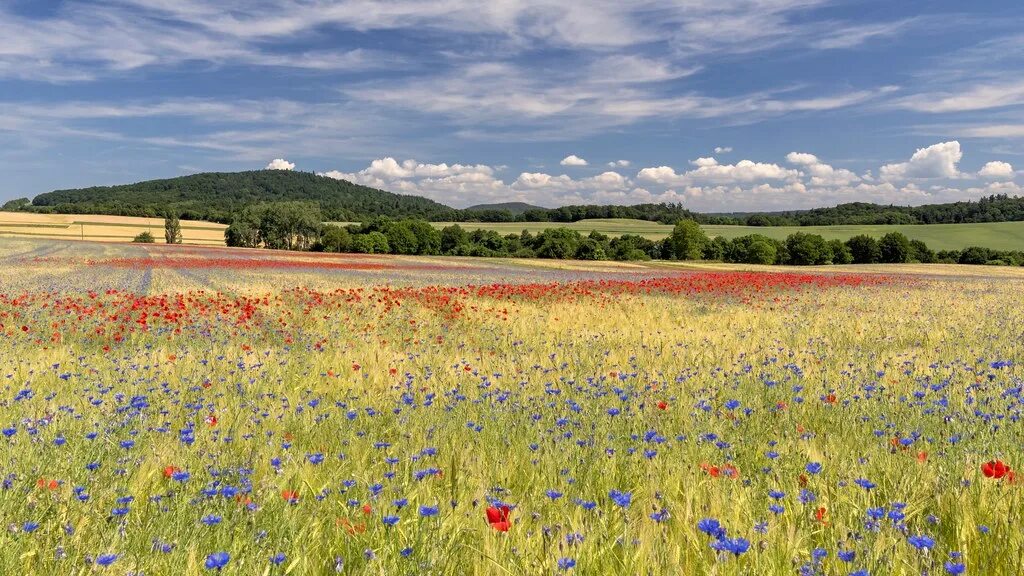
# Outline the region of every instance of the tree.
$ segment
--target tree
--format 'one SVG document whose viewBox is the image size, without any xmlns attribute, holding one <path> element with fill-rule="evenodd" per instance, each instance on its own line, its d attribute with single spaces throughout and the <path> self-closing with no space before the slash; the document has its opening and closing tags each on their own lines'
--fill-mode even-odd
<svg viewBox="0 0 1024 576">
<path fill-rule="evenodd" d="M 813 265 L 828 264 L 831 260 L 831 251 L 825 239 L 820 235 L 797 232 L 788 236 L 785 243 L 788 256 L 788 263 L 796 265 Z"/>
<path fill-rule="evenodd" d="M 985 264 L 992 258 L 991 251 L 982 247 L 968 247 L 961 252 L 958 262 L 961 264 L 971 264 L 978 265 Z"/>
<path fill-rule="evenodd" d="M 890 232 L 881 237 L 879 244 L 880 257 L 879 261 L 885 263 L 905 263 L 911 261 L 912 249 L 909 239 L 903 234 L 899 232 Z"/>
<path fill-rule="evenodd" d="M 439 249 L 442 254 L 457 254 L 460 248 L 469 243 L 468 236 L 464 229 L 457 224 L 453 224 L 442 229 L 440 235 L 440 242 Z"/>
<path fill-rule="evenodd" d="M 589 237 L 582 240 L 579 245 L 575 253 L 575 258 L 579 260 L 603 260 L 608 259 L 602 243 Z"/>
<path fill-rule="evenodd" d="M 582 239 L 579 233 L 573 230 L 564 227 L 545 230 L 537 235 L 535 242 L 537 245 L 536 252 L 539 258 L 570 259 L 574 257 Z"/>
<path fill-rule="evenodd" d="M 426 221 L 417 219 L 405 220 L 407 225 L 416 238 L 417 242 L 417 254 L 424 255 L 435 255 L 440 253 L 441 249 L 441 237 L 440 232 L 436 228 Z"/>
<path fill-rule="evenodd" d="M 180 244 L 182 241 L 182 237 L 180 223 L 177 215 L 169 214 L 165 218 L 164 229 L 165 227 L 165 239 L 167 244 Z"/>
<path fill-rule="evenodd" d="M 852 258 L 852 262 L 856 264 L 869 264 L 879 262 L 881 255 L 878 241 L 871 236 L 860 234 L 847 239 L 846 244 L 849 249 Z"/>
<path fill-rule="evenodd" d="M 133 240 L 134 243 L 154 243 L 155 239 L 153 235 L 148 231 L 144 231 L 134 237 Z"/>
<path fill-rule="evenodd" d="M 389 253 L 390 249 L 387 237 L 381 232 L 374 231 L 363 234 L 357 234 L 352 237 L 351 246 L 352 251 L 358 253 L 374 254 Z"/>
<path fill-rule="evenodd" d="M 843 241 L 836 239 L 827 241 L 831 252 L 831 262 L 838 265 L 845 264 L 849 264 L 853 262 L 853 256 L 849 247 Z"/>
<path fill-rule="evenodd" d="M 934 263 L 937 261 L 935 252 L 928 247 L 922 240 L 910 240 L 910 244 L 912 252 L 912 259 L 922 263 Z"/>
<path fill-rule="evenodd" d="M 409 255 L 417 254 L 419 246 L 418 239 L 407 221 L 399 221 L 397 222 L 387 222 L 383 227 L 381 231 L 386 237 L 391 253 Z"/>
<path fill-rule="evenodd" d="M 27 198 L 21 198 L 10 200 L 4 203 L 0 209 L 6 211 L 17 211 L 26 209 L 31 206 L 31 201 Z"/>
<path fill-rule="evenodd" d="M 325 225 L 318 245 L 323 251 L 337 253 L 348 252 L 351 248 L 352 238 L 350 233 L 345 229 L 341 227 L 333 225 Z"/>
<path fill-rule="evenodd" d="M 676 224 L 670 237 L 673 251 L 676 258 L 682 260 L 698 260 L 703 256 L 704 248 L 710 241 L 708 237 L 697 222 L 689 219 L 683 219 Z"/>
</svg>

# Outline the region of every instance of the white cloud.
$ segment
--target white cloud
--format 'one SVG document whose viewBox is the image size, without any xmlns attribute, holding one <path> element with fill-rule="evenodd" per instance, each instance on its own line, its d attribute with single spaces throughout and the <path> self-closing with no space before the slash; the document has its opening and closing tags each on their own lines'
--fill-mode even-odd
<svg viewBox="0 0 1024 576">
<path fill-rule="evenodd" d="M 950 179 L 959 177 L 960 173 L 957 166 L 962 157 L 961 147 L 958 141 L 950 141 L 932 145 L 926 148 L 918 149 L 907 162 L 884 165 L 880 169 L 880 177 L 885 180 L 895 180 L 911 178 L 945 178 Z"/>
<path fill-rule="evenodd" d="M 1006 180 L 1015 178 L 1015 173 L 1011 164 L 1000 161 L 990 161 L 985 164 L 979 172 L 981 177 L 997 180 Z"/>
<path fill-rule="evenodd" d="M 714 152 L 717 154 L 721 154 L 728 153 L 733 151 L 733 148 L 728 146 L 724 147 L 719 146 L 714 148 Z"/>
<path fill-rule="evenodd" d="M 632 164 L 629 160 L 624 160 L 620 159 L 615 161 L 608 162 L 607 166 L 615 168 L 616 167 L 628 167 Z"/>
<path fill-rule="evenodd" d="M 965 86 L 953 93 L 927 93 L 914 95 L 903 99 L 897 102 L 897 106 L 921 112 L 936 113 L 945 113 L 983 110 L 1018 105 L 1024 103 L 1024 80 L 1006 82 L 978 84 L 971 86 Z"/>
<path fill-rule="evenodd" d="M 575 155 L 571 155 L 562 159 L 560 163 L 563 166 L 586 166 L 589 164 L 586 160 Z"/>
<path fill-rule="evenodd" d="M 282 170 L 289 171 L 295 169 L 295 164 L 288 161 L 284 159 L 278 158 L 272 161 L 266 166 L 265 170 Z"/>
<path fill-rule="evenodd" d="M 714 166 L 718 165 L 718 161 L 712 157 L 703 157 L 697 159 L 690 162 L 692 165 L 700 167 L 709 166 Z"/>
<path fill-rule="evenodd" d="M 828 164 L 821 162 L 819 158 L 813 154 L 796 152 L 790 152 L 786 157 L 787 162 L 801 167 L 811 177 L 809 184 L 813 186 L 845 186 L 860 181 L 861 178 L 851 171 L 846 169 L 837 169 Z"/>
</svg>

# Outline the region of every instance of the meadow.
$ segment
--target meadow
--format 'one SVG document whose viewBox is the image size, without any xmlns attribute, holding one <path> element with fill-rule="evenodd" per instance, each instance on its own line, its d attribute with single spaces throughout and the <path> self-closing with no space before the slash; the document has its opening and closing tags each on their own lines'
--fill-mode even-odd
<svg viewBox="0 0 1024 576">
<path fill-rule="evenodd" d="M 845 241 L 853 236 L 865 234 L 878 238 L 889 232 L 901 232 L 911 239 L 924 241 L 932 250 L 957 250 L 972 246 L 978 246 L 1000 250 L 1018 250 L 1024 247 L 1024 222 L 999 222 L 993 223 L 907 225 L 844 225 L 822 226 L 776 226 L 770 227 L 707 225 L 701 226 L 710 237 L 721 236 L 730 239 L 751 234 L 758 234 L 781 240 L 795 232 L 822 235 L 826 240 L 837 239 Z M 519 233 L 524 229 L 536 234 L 548 228 L 564 226 L 576 230 L 585 235 L 594 230 L 613 237 L 625 234 L 638 234 L 654 241 L 671 235 L 672 226 L 639 220 L 625 219 L 592 219 L 569 223 L 518 222 L 504 223 L 458 223 L 467 230 L 482 229 L 495 230 L 502 234 Z M 434 223 L 440 228 L 453 223 Z"/>
<path fill-rule="evenodd" d="M 0 513 L 4 521 L 0 574 L 609 574 L 820 575 L 1017 574 L 1024 563 L 1023 486 L 1014 469 L 1024 461 L 1021 424 L 1024 345 L 1024 276 L 1016 270 L 937 265 L 758 269 L 712 265 L 556 262 L 465 258 L 334 255 L 201 247 L 9 239 L 0 239 L 0 443 Z"/>
</svg>

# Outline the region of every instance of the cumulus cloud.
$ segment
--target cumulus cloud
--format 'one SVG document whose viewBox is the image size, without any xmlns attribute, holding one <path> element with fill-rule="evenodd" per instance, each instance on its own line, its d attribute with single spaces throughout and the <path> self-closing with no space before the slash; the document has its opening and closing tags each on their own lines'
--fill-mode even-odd
<svg viewBox="0 0 1024 576">
<path fill-rule="evenodd" d="M 786 154 L 783 165 L 744 159 L 733 164 L 723 164 L 714 157 L 695 158 L 682 171 L 670 166 L 643 167 L 633 177 L 611 169 L 593 176 L 577 178 L 569 175 L 526 171 L 505 179 L 498 176 L 499 168 L 481 164 L 440 163 L 436 164 L 386 157 L 373 160 L 366 168 L 352 173 L 333 171 L 322 174 L 398 193 L 420 195 L 457 207 L 487 202 L 520 201 L 543 206 L 596 203 L 625 205 L 652 202 L 680 202 L 697 211 L 806 209 L 856 201 L 906 205 L 974 199 L 994 194 L 1022 194 L 1021 186 L 1015 183 L 1013 167 L 1006 162 L 990 161 L 976 173 L 960 173 L 956 166 L 962 155 L 958 142 L 944 142 L 916 151 L 907 162 L 883 166 L 877 179 L 868 170 L 859 175 L 846 168 L 832 166 L 813 153 L 796 151 Z M 925 178 L 935 178 L 938 182 L 921 183 Z"/>
<path fill-rule="evenodd" d="M 904 162 L 885 165 L 880 168 L 880 176 L 885 180 L 896 180 L 914 178 L 944 178 L 951 179 L 961 177 L 957 164 L 963 158 L 959 141 L 950 141 L 936 144 L 918 150 L 913 154 L 908 162 Z"/>
<path fill-rule="evenodd" d="M 266 166 L 265 170 L 292 170 L 295 168 L 295 164 L 288 161 L 284 159 L 278 158 L 273 160 Z"/>
<path fill-rule="evenodd" d="M 562 159 L 560 163 L 563 166 L 586 166 L 589 164 L 586 160 L 575 155 L 571 155 Z"/>
<path fill-rule="evenodd" d="M 632 163 L 628 160 L 624 160 L 621 159 L 616 161 L 608 162 L 607 166 L 611 167 L 629 167 Z"/>
<path fill-rule="evenodd" d="M 786 157 L 787 162 L 794 165 L 801 166 L 802 170 L 811 176 L 809 184 L 813 186 L 845 186 L 862 180 L 853 172 L 846 169 L 837 169 L 830 165 L 822 162 L 815 154 L 796 152 L 790 152 Z"/>
<path fill-rule="evenodd" d="M 733 148 L 728 146 L 724 147 L 719 146 L 714 148 L 714 153 L 719 154 L 728 153 L 733 151 Z"/>
<path fill-rule="evenodd" d="M 1007 180 L 1015 177 L 1015 173 L 1011 164 L 1000 161 L 990 161 L 985 164 L 979 172 L 981 177 L 997 180 Z"/>
</svg>

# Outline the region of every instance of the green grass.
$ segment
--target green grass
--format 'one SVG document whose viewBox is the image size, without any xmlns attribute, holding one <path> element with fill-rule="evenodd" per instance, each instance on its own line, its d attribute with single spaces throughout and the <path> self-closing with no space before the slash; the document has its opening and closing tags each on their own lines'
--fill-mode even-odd
<svg viewBox="0 0 1024 576">
<path fill-rule="evenodd" d="M 854 235 L 863 234 L 879 237 L 890 231 L 900 231 L 910 238 L 924 241 L 931 248 L 937 250 L 961 249 L 970 246 L 979 246 L 1002 250 L 1024 250 L 1024 222 L 1001 222 L 993 223 L 914 225 L 846 225 L 797 227 L 703 226 L 709 235 L 730 238 L 756 233 L 775 238 L 782 239 L 797 231 L 818 234 L 828 239 L 847 239 Z M 627 234 L 638 234 L 651 239 L 665 238 L 671 231 L 671 226 L 646 221 L 627 219 L 593 219 L 567 224 L 536 222 L 490 223 L 458 223 L 464 228 L 471 230 L 483 228 L 497 231 L 502 234 L 518 233 L 525 229 L 535 233 L 551 227 L 564 226 L 586 234 L 593 230 L 612 236 Z M 433 224 L 440 228 L 452 223 L 439 223 Z"/>
</svg>

